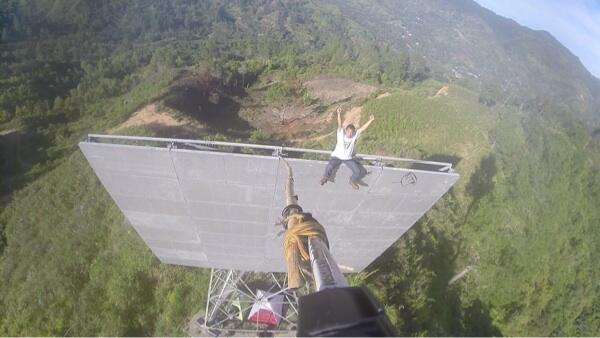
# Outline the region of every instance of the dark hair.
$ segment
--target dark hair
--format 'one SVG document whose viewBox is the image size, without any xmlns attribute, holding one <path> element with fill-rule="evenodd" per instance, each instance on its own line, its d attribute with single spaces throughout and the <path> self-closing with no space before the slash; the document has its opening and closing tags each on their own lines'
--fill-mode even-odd
<svg viewBox="0 0 600 338">
<path fill-rule="evenodd" d="M 352 124 L 348 124 L 350 125 L 347 125 L 345 129 L 351 129 L 353 133 L 354 132 L 356 131 L 356 130 L 355 126 Z"/>
</svg>

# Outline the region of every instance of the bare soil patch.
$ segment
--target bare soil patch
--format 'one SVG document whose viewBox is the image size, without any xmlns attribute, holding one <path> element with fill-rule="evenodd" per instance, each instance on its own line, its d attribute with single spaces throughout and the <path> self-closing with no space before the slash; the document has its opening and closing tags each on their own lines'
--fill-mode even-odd
<svg viewBox="0 0 600 338">
<path fill-rule="evenodd" d="M 249 104 L 241 109 L 240 116 L 247 120 L 251 126 L 259 130 L 265 131 L 271 134 L 278 134 L 286 137 L 303 131 L 305 124 L 319 117 L 319 113 L 315 110 L 315 106 L 304 106 L 297 104 L 291 104 L 284 106 L 263 106 L 256 102 L 252 102 L 255 104 Z"/>
<path fill-rule="evenodd" d="M 147 125 L 152 124 L 156 124 L 168 127 L 178 126 L 182 126 L 191 123 L 191 121 L 187 119 L 182 119 L 178 120 L 169 114 L 157 111 L 157 106 L 154 104 L 150 104 L 141 109 L 135 113 L 126 121 L 120 125 L 108 131 L 113 132 L 121 130 L 129 127 Z"/>
<path fill-rule="evenodd" d="M 199 132 L 205 131 L 206 126 L 200 123 L 195 119 L 188 117 L 177 118 L 166 112 L 160 112 L 156 104 L 149 104 L 133 114 L 128 120 L 116 127 L 108 131 L 114 133 L 130 127 L 143 126 L 153 131 L 155 136 L 162 137 L 196 138 Z"/>
<path fill-rule="evenodd" d="M 343 102 L 344 120 L 343 125 L 352 124 L 359 128 L 360 123 L 362 107 L 352 106 L 375 91 L 376 87 L 341 78 L 317 78 L 301 84 L 308 89 L 312 97 L 317 98 L 318 102 L 307 106 L 303 104 L 301 98 L 284 106 L 266 106 L 260 96 L 251 95 L 245 98 L 241 114 L 253 127 L 295 142 L 309 140 L 320 140 L 333 134 L 329 127 L 335 119 L 337 105 Z"/>
<path fill-rule="evenodd" d="M 381 94 L 376 97 L 376 99 L 379 99 L 387 97 L 391 95 L 391 93 L 389 92 L 385 92 Z"/>
<path fill-rule="evenodd" d="M 375 91 L 376 87 L 369 85 L 356 82 L 351 80 L 338 78 L 321 78 L 312 80 L 303 83 L 303 85 L 309 89 L 312 96 L 318 98 L 324 103 L 329 104 L 346 100 L 354 96 L 361 95 L 367 95 Z"/>
<path fill-rule="evenodd" d="M 343 120 L 342 125 L 344 125 L 353 124 L 356 128 L 360 128 L 360 123 L 362 110 L 362 106 L 357 106 L 359 107 L 353 107 L 342 116 Z"/>
<path fill-rule="evenodd" d="M 435 97 L 447 96 L 448 95 L 448 91 L 449 87 L 446 85 L 445 85 L 441 87 L 434 96 Z"/>
</svg>

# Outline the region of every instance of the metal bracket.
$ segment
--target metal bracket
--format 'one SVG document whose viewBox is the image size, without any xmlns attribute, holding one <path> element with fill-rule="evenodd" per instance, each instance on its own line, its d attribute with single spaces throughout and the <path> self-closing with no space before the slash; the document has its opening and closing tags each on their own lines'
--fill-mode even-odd
<svg viewBox="0 0 600 338">
<path fill-rule="evenodd" d="M 185 146 L 191 147 L 199 150 L 212 151 L 216 151 L 219 150 L 214 147 L 207 146 L 194 144 L 190 143 L 184 143 Z"/>
<path fill-rule="evenodd" d="M 272 155 L 272 156 L 277 157 L 282 157 L 287 156 L 287 153 L 284 152 L 285 148 L 283 146 L 278 148 L 277 148 L 273 150 Z"/>
<path fill-rule="evenodd" d="M 371 164 L 375 166 L 377 166 L 383 168 L 384 165 L 383 160 L 382 158 L 376 158 L 376 159 L 371 161 Z"/>
<path fill-rule="evenodd" d="M 445 166 L 439 169 L 438 171 L 442 172 L 453 173 L 454 171 L 452 167 L 452 165 L 447 165 L 449 166 Z"/>
</svg>

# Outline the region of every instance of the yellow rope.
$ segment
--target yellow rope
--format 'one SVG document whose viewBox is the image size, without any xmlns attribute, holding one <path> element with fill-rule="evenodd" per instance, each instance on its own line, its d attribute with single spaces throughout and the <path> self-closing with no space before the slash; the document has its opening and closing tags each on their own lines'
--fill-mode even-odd
<svg viewBox="0 0 600 338">
<path fill-rule="evenodd" d="M 288 270 L 288 288 L 297 288 L 302 286 L 308 278 L 307 274 L 310 274 L 310 257 L 308 247 L 308 237 L 319 237 L 328 245 L 327 236 L 324 227 L 320 224 L 308 214 L 304 213 L 295 213 L 288 216 L 286 220 L 289 228 L 285 231 L 283 247 Z"/>
</svg>

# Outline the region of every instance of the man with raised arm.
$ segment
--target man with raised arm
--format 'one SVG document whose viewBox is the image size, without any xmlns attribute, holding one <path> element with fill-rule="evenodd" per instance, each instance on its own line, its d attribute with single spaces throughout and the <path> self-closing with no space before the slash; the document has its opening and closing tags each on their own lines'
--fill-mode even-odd
<svg viewBox="0 0 600 338">
<path fill-rule="evenodd" d="M 343 128 L 341 116 L 341 107 L 337 107 L 337 144 L 326 167 L 325 172 L 319 183 L 323 186 L 328 180 L 333 182 L 332 177 L 341 164 L 342 162 L 353 172 L 349 182 L 354 189 L 359 189 L 358 181 L 367 173 L 363 166 L 359 163 L 358 159 L 354 158 L 356 141 L 363 131 L 367 129 L 374 119 L 373 115 L 370 116 L 368 121 L 361 127 L 357 130 L 353 124 L 349 124 Z"/>
</svg>

